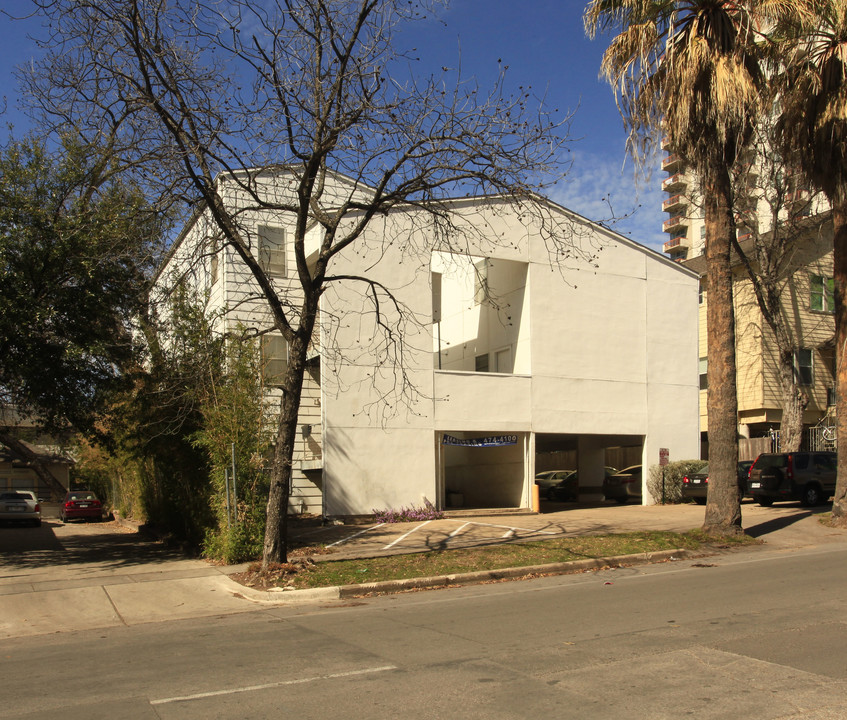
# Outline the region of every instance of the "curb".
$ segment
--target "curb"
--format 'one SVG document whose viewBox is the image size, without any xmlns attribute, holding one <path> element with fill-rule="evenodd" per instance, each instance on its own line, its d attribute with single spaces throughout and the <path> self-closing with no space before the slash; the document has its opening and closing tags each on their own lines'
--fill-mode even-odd
<svg viewBox="0 0 847 720">
<path fill-rule="evenodd" d="M 480 571 L 465 573 L 384 581 L 369 583 L 297 590 L 278 588 L 264 591 L 244 586 L 225 576 L 226 589 L 237 597 L 260 604 L 284 605 L 353 598 L 386 593 L 393 593 L 419 589 L 478 584 L 486 582 L 525 577 L 531 575 L 558 575 L 611 567 L 623 567 L 700 557 L 708 553 L 683 549 L 669 550 L 580 560 L 529 566 Z"/>
</svg>

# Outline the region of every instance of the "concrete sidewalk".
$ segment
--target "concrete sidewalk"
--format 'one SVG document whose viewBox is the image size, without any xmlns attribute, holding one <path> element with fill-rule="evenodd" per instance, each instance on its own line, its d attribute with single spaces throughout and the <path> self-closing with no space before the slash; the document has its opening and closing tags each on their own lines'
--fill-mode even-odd
<svg viewBox="0 0 847 720">
<path fill-rule="evenodd" d="M 187 559 L 114 523 L 66 526 L 50 519 L 40 528 L 0 528 L 0 637 L 15 637 L 254 611 L 258 605 L 249 599 L 278 602 L 311 602 L 340 596 L 337 590 L 261 593 L 244 588 L 228 577 L 245 566 L 216 566 L 204 561 Z M 702 525 L 704 508 L 692 505 L 642 507 L 601 505 L 541 514 L 476 514 L 465 512 L 441 520 L 399 524 L 336 525 L 294 528 L 295 540 L 309 544 L 326 544 L 334 551 L 323 559 L 366 557 L 430 550 L 489 545 L 502 542 L 642 530 L 686 531 Z M 745 528 L 772 548 L 788 552 L 803 547 L 847 541 L 847 532 L 822 526 L 813 512 L 792 504 L 765 508 L 746 503 L 743 507 Z"/>
</svg>

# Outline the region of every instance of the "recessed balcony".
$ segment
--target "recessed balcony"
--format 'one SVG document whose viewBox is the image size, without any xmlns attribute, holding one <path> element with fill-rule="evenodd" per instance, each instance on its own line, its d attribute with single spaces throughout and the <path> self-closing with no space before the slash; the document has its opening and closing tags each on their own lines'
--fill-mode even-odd
<svg viewBox="0 0 847 720">
<path fill-rule="evenodd" d="M 676 173 L 683 168 L 684 165 L 682 159 L 677 154 L 672 154 L 665 157 L 662 161 L 662 170 L 672 173 Z"/>
<path fill-rule="evenodd" d="M 664 136 L 661 140 L 660 145 L 661 149 L 665 151 L 670 151 L 671 147 L 671 143 L 668 136 Z"/>
<path fill-rule="evenodd" d="M 663 252 L 668 253 L 674 256 L 678 255 L 686 251 L 690 248 L 690 244 L 686 235 L 681 235 L 672 238 L 663 244 Z"/>
<path fill-rule="evenodd" d="M 662 183 L 662 190 L 666 192 L 671 192 L 676 193 L 685 190 L 688 184 L 684 173 L 677 173 L 665 179 Z"/>
<path fill-rule="evenodd" d="M 688 219 L 684 216 L 681 215 L 670 218 L 663 223 L 663 231 L 675 235 L 679 235 L 688 225 Z"/>
<path fill-rule="evenodd" d="M 678 194 L 668 198 L 663 202 L 662 209 L 663 211 L 675 214 L 681 213 L 688 204 L 687 198 L 683 194 Z"/>
</svg>

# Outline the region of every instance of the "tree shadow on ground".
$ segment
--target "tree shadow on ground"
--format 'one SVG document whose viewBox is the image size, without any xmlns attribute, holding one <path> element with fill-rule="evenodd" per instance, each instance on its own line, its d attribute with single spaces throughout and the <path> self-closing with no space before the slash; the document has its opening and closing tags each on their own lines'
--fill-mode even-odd
<svg viewBox="0 0 847 720">
<path fill-rule="evenodd" d="M 16 570 L 41 569 L 52 566 L 76 565 L 107 569 L 116 569 L 161 563 L 183 559 L 188 556 L 179 549 L 151 539 L 140 533 L 117 531 L 107 525 L 99 526 L 89 532 L 59 537 L 52 530 L 60 524 L 52 522 L 43 522 L 41 528 L 0 528 L 0 564 L 6 569 Z"/>
<path fill-rule="evenodd" d="M 808 510 L 799 510 L 789 515 L 785 515 L 745 528 L 745 532 L 752 537 L 759 538 L 790 526 L 812 515 L 812 511 Z"/>
</svg>

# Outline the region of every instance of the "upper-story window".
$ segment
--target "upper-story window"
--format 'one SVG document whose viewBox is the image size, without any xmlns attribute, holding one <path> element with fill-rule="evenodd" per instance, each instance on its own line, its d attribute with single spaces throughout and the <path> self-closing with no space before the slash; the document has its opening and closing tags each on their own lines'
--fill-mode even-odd
<svg viewBox="0 0 847 720">
<path fill-rule="evenodd" d="M 810 275 L 810 309 L 825 312 L 834 312 L 834 278 L 817 275 Z"/>
<path fill-rule="evenodd" d="M 282 383 L 288 364 L 288 346 L 285 340 L 279 333 L 270 333 L 261 337 L 261 351 L 264 383 L 269 386 L 278 386 Z"/>
<path fill-rule="evenodd" d="M 808 348 L 797 348 L 794 353 L 794 368 L 798 384 L 804 386 L 809 386 L 813 385 L 814 377 L 813 350 Z"/>
<path fill-rule="evenodd" d="M 488 353 L 484 353 L 475 357 L 475 372 L 489 372 L 489 357 Z"/>
<path fill-rule="evenodd" d="M 257 227 L 258 235 L 258 256 L 259 263 L 265 272 L 271 275 L 281 276 L 285 275 L 285 232 L 283 228 L 261 225 Z"/>
</svg>

